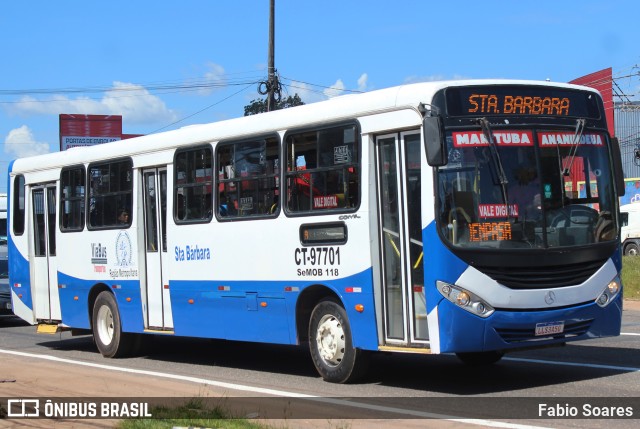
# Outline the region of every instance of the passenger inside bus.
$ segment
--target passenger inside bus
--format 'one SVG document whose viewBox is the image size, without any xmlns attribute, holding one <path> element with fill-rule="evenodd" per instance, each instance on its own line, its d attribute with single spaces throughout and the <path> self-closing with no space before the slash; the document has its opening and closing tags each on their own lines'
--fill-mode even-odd
<svg viewBox="0 0 640 429">
<path fill-rule="evenodd" d="M 128 210 L 124 208 L 120 208 L 118 212 L 118 216 L 117 218 L 118 224 L 129 224 L 129 214 Z"/>
</svg>

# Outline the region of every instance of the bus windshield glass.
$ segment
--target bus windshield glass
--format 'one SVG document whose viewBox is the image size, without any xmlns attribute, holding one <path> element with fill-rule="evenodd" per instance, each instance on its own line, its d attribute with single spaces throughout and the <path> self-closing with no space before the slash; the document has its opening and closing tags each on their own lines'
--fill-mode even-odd
<svg viewBox="0 0 640 429">
<path fill-rule="evenodd" d="M 455 247 L 476 248 L 557 248 L 579 246 L 616 239 L 615 193 L 610 165 L 607 134 L 577 128 L 575 132 L 565 128 L 561 130 L 538 127 L 492 129 L 488 126 L 465 131 L 449 131 L 446 136 L 449 159 L 447 165 L 438 169 L 438 222 L 442 236 Z"/>
</svg>

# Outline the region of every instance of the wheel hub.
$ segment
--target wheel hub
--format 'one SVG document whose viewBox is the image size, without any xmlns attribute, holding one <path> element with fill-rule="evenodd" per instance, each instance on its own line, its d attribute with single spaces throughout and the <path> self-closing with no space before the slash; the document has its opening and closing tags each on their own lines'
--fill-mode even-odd
<svg viewBox="0 0 640 429">
<path fill-rule="evenodd" d="M 97 322 L 97 332 L 100 339 L 103 344 L 107 345 L 111 343 L 113 338 L 114 330 L 113 314 L 110 309 L 106 306 L 102 306 L 98 311 Z"/>
<path fill-rule="evenodd" d="M 321 320 L 318 326 L 316 338 L 319 353 L 325 362 L 331 365 L 335 366 L 339 365 L 343 358 L 345 353 L 345 338 L 344 331 L 340 322 L 334 315 L 326 315 Z"/>
</svg>

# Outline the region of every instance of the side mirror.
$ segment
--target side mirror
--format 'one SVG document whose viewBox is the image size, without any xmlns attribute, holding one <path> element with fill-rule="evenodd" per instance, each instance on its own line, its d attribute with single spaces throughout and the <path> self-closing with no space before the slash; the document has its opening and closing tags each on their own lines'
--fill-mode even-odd
<svg viewBox="0 0 640 429">
<path fill-rule="evenodd" d="M 447 164 L 447 156 L 445 148 L 442 127 L 442 122 L 440 116 L 426 116 L 423 121 L 424 142 L 428 165 L 434 167 L 443 166 Z"/>
<path fill-rule="evenodd" d="M 613 161 L 613 170 L 615 183 L 618 197 L 625 195 L 625 188 L 624 175 L 621 157 L 621 153 L 618 139 L 615 137 L 611 137 L 611 142 Z"/>
</svg>

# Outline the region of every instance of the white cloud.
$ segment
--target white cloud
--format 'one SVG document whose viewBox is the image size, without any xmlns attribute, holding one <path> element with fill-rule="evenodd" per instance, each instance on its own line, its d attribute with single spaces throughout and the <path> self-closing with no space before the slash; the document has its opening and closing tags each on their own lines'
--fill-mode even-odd
<svg viewBox="0 0 640 429">
<path fill-rule="evenodd" d="M 286 93 L 283 94 L 283 98 L 284 98 L 290 95 L 298 94 L 303 102 L 306 104 L 309 104 L 317 102 L 326 100 L 327 97 L 316 89 L 314 89 L 308 85 L 304 83 L 300 82 L 296 82 L 294 87 L 288 88 Z M 255 99 L 255 96 L 251 96 L 251 99 Z"/>
<path fill-rule="evenodd" d="M 209 95 L 216 90 L 225 86 L 226 86 L 226 82 L 225 71 L 223 67 L 210 61 L 207 65 L 208 71 L 204 75 L 204 82 L 201 83 L 204 87 L 198 91 L 198 95 Z"/>
<path fill-rule="evenodd" d="M 367 73 L 363 73 L 357 81 L 359 91 L 367 91 L 368 78 L 368 74 Z"/>
<path fill-rule="evenodd" d="M 428 82 L 441 81 L 446 79 L 443 75 L 433 75 L 423 76 L 413 75 L 405 78 L 404 83 L 409 84 L 413 83 Z"/>
<path fill-rule="evenodd" d="M 30 115 L 36 114 L 57 115 L 61 113 L 121 115 L 126 122 L 139 124 L 146 123 L 171 122 L 177 119 L 176 113 L 169 109 L 160 98 L 148 92 L 144 87 L 130 83 L 114 82 L 112 88 L 106 92 L 102 99 L 96 100 L 85 97 L 69 98 L 63 95 L 56 95 L 46 100 L 37 100 L 29 96 L 22 97 L 19 102 L 14 104 L 10 109 L 10 113 Z"/>
<path fill-rule="evenodd" d="M 335 97 L 344 94 L 343 90 L 345 89 L 345 85 L 341 79 L 338 79 L 331 87 L 324 90 L 323 92 L 326 97 L 329 98 Z"/>
<path fill-rule="evenodd" d="M 6 137 L 4 143 L 4 149 L 5 153 L 14 155 L 17 157 L 33 156 L 50 152 L 49 144 L 45 142 L 40 142 L 36 141 L 30 129 L 25 124 L 19 128 L 11 130 Z"/>
<path fill-rule="evenodd" d="M 295 82 L 295 86 L 289 89 L 289 95 L 293 95 L 293 93 L 297 93 L 305 104 L 309 104 L 315 102 L 327 100 L 327 99 L 346 94 L 345 90 L 346 86 L 342 79 L 337 79 L 335 83 L 321 92 L 315 87 L 306 84 L 302 82 Z M 357 79 L 357 90 L 364 92 L 370 90 L 368 82 L 368 73 L 364 73 Z"/>
<path fill-rule="evenodd" d="M 131 123 L 142 123 L 171 122 L 176 120 L 177 116 L 173 111 L 169 110 L 163 101 L 158 97 L 149 93 L 144 87 L 130 83 L 114 82 L 113 89 L 107 92 L 101 102 L 108 110 L 107 114 L 122 115 L 124 120 Z"/>
<path fill-rule="evenodd" d="M 425 76 L 413 75 L 409 76 L 404 79 L 404 83 L 409 84 L 413 83 L 428 82 L 440 81 L 445 80 L 461 80 L 468 79 L 471 77 L 459 74 L 455 74 L 449 77 L 442 75 L 429 75 Z"/>
</svg>

